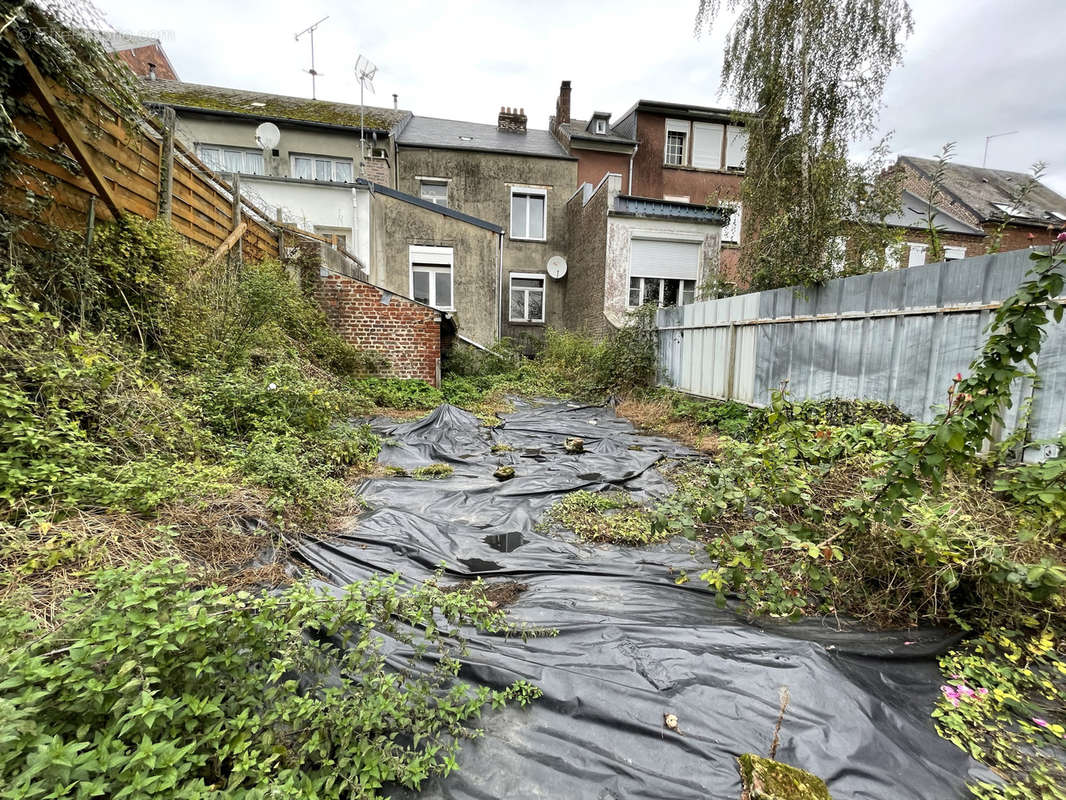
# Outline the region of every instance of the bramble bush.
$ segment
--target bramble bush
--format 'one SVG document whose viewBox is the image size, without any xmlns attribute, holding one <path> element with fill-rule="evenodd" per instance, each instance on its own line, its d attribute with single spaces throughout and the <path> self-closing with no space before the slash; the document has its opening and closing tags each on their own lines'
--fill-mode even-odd
<svg viewBox="0 0 1066 800">
<path fill-rule="evenodd" d="M 0 797 L 30 800 L 57 797 L 263 798 L 281 795 L 296 798 L 381 797 L 391 783 L 416 788 L 430 777 L 451 773 L 461 741 L 481 735 L 471 724 L 486 706 L 525 705 L 541 694 L 523 680 L 496 690 L 455 681 L 464 647 L 463 624 L 496 631 L 507 629 L 501 614 L 476 593 L 442 591 L 433 582 L 400 593 L 396 576 L 354 584 L 337 596 L 298 582 L 278 595 L 257 595 L 199 586 L 181 562 L 159 562 L 134 570 L 104 571 L 96 574 L 94 591 L 68 600 L 58 629 L 45 630 L 8 605 L 0 613 Z M 427 669 L 410 673 L 393 671 L 386 663 L 385 637 L 409 646 Z"/>
</svg>

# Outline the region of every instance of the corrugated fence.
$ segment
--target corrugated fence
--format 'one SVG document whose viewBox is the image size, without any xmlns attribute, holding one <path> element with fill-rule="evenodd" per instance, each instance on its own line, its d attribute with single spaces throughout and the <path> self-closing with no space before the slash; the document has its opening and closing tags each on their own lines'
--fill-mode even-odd
<svg viewBox="0 0 1066 800">
<path fill-rule="evenodd" d="M 984 341 L 984 331 L 995 309 L 1020 284 L 1031 264 L 1028 250 L 838 279 L 813 289 L 785 288 L 660 310 L 660 383 L 696 395 L 764 406 L 773 390 L 786 381 L 793 397 L 800 400 L 834 397 L 875 400 L 893 404 L 917 419 L 932 420 L 935 406 L 943 404 L 955 373 L 964 373 Z M 1038 360 L 1038 381 L 1020 380 L 1015 388 L 1015 401 L 1005 420 L 1005 431 L 1015 429 L 1023 400 L 1032 397 L 1029 440 L 1054 439 L 1066 428 L 1066 323 L 1051 323 Z"/>
</svg>

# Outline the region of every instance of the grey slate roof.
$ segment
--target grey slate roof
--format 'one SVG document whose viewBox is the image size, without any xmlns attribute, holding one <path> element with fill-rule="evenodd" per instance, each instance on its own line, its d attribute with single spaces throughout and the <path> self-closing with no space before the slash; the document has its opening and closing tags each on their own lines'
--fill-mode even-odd
<svg viewBox="0 0 1066 800">
<path fill-rule="evenodd" d="M 636 144 L 636 140 L 622 135 L 608 124 L 605 134 L 597 134 L 589 130 L 590 120 L 571 119 L 570 125 L 561 125 L 560 129 L 565 130 L 567 135 L 571 138 L 582 140 L 612 142 L 618 144 L 625 144 L 632 145 Z"/>
<path fill-rule="evenodd" d="M 904 190 L 902 194 L 902 202 L 900 211 L 887 217 L 885 221 L 888 226 L 910 228 L 926 228 L 928 224 L 927 214 L 929 207 L 927 202 L 910 191 Z M 956 233 L 983 236 L 985 231 L 969 224 L 938 208 L 934 219 L 934 223 L 939 231 L 946 233 Z"/>
<path fill-rule="evenodd" d="M 993 203 L 1011 203 L 1010 197 L 1028 177 L 1025 173 L 985 168 L 949 162 L 946 168 L 943 191 L 975 214 L 981 222 L 1003 220 L 1006 215 Z M 1052 223 L 1061 224 L 1062 220 L 1053 216 L 1051 212 L 1066 215 L 1066 199 L 1046 186 L 1038 183 L 1029 194 L 1022 207 L 1010 214 L 1012 220 L 1042 225 Z M 936 160 L 902 155 L 899 160 L 915 169 L 928 178 L 937 167 Z"/>
<path fill-rule="evenodd" d="M 496 125 L 426 117 L 413 116 L 397 137 L 398 145 L 405 146 L 495 152 L 541 157 L 572 159 L 548 131 L 531 129 L 524 133 L 500 132 Z"/>
<path fill-rule="evenodd" d="M 166 80 L 144 80 L 141 84 L 142 93 L 147 101 L 181 108 L 202 110 L 210 113 L 233 114 L 264 120 L 282 120 L 345 128 L 360 128 L 361 107 L 357 105 L 320 100 Z M 410 115 L 409 111 L 367 106 L 364 114 L 366 130 L 391 131 L 399 127 Z"/>
</svg>

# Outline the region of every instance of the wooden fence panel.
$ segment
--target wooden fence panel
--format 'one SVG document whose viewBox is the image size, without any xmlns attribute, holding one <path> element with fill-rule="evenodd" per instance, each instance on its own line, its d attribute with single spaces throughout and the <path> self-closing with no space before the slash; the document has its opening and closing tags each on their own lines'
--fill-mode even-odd
<svg viewBox="0 0 1066 800">
<path fill-rule="evenodd" d="M 37 100 L 29 94 L 22 98 L 26 111 L 14 120 L 16 128 L 27 141 L 27 148 L 14 156 L 19 169 L 0 175 L 0 211 L 26 222 L 22 238 L 34 247 L 48 244 L 47 225 L 73 231 L 85 230 L 91 198 L 98 194 Z M 162 136 L 158 124 L 150 119 L 124 121 L 117 112 L 95 97 L 73 95 L 46 78 L 47 88 L 57 103 L 52 110 L 62 118 L 63 126 L 73 133 L 121 210 L 146 219 L 156 219 L 161 204 Z M 171 223 L 178 233 L 207 252 L 214 252 L 235 229 L 231 186 L 180 146 L 174 156 Z M 247 226 L 241 241 L 244 257 L 253 260 L 280 257 L 276 230 L 263 212 L 241 197 L 242 217 Z M 96 203 L 95 214 L 100 222 L 114 219 L 106 203 Z"/>
</svg>

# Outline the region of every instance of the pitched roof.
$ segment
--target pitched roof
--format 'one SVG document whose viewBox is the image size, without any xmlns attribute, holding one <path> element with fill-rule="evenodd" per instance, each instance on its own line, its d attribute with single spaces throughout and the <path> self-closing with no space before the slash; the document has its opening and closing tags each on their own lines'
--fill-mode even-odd
<svg viewBox="0 0 1066 800">
<path fill-rule="evenodd" d="M 160 40 L 156 38 L 127 34 L 116 31 L 102 30 L 87 31 L 100 45 L 106 52 L 116 52 L 154 45 L 160 45 Z"/>
<path fill-rule="evenodd" d="M 1066 199 L 1043 184 L 1036 183 L 1019 208 L 1012 208 L 1012 197 L 1031 176 L 1020 172 L 985 168 L 949 162 L 946 166 L 942 190 L 959 203 L 968 209 L 982 222 L 1003 220 L 1009 216 L 1011 220 L 1037 225 L 1066 222 Z M 928 179 L 937 168 L 936 160 L 902 155 L 898 160 L 911 167 Z"/>
<path fill-rule="evenodd" d="M 885 218 L 885 223 L 890 226 L 914 229 L 928 227 L 928 218 L 929 204 L 923 199 L 910 191 L 904 190 L 902 194 L 902 201 L 900 210 Z M 938 230 L 943 233 L 954 233 L 981 236 L 986 235 L 982 229 L 967 223 L 937 207 L 932 221 Z"/>
<path fill-rule="evenodd" d="M 499 234 L 503 233 L 504 229 L 496 224 L 455 210 L 449 207 L 440 205 L 409 194 L 398 191 L 389 187 L 358 178 L 354 185 L 369 187 L 371 191 L 385 195 L 422 208 Z"/>
<path fill-rule="evenodd" d="M 147 102 L 228 115 L 237 115 L 263 120 L 281 120 L 323 126 L 359 129 L 362 111 L 366 130 L 389 132 L 400 126 L 410 115 L 409 111 L 367 106 L 364 110 L 358 105 L 311 99 L 166 80 L 144 80 L 140 85 Z"/>
<path fill-rule="evenodd" d="M 524 133 L 500 131 L 496 125 L 426 117 L 413 116 L 396 139 L 401 146 L 407 146 L 505 153 L 541 157 L 572 159 L 548 130 L 529 129 Z"/>
<path fill-rule="evenodd" d="M 608 124 L 605 134 L 597 134 L 588 129 L 592 120 L 571 119 L 569 124 L 559 126 L 560 130 L 564 130 L 569 138 L 586 141 L 601 142 L 612 142 L 616 144 L 633 145 L 637 143 L 635 139 L 624 136 L 617 132 Z M 609 119 L 609 114 L 604 116 Z"/>
</svg>

